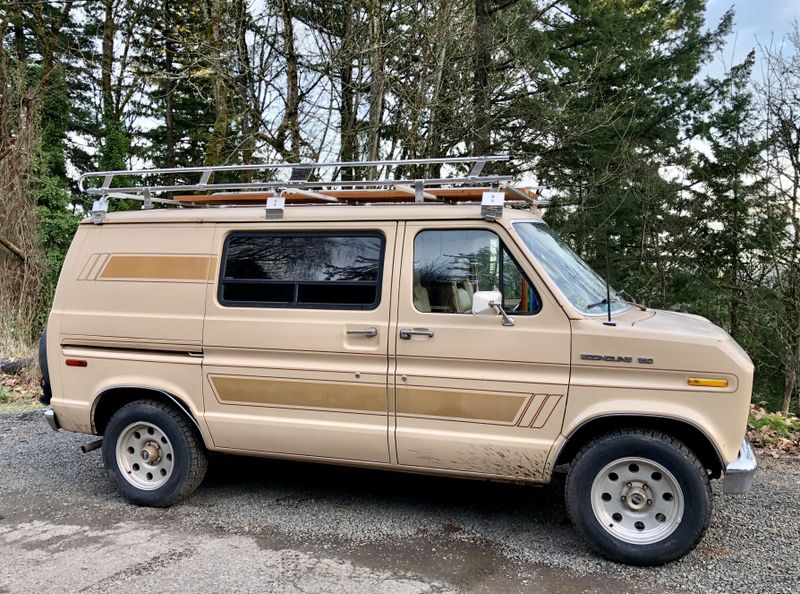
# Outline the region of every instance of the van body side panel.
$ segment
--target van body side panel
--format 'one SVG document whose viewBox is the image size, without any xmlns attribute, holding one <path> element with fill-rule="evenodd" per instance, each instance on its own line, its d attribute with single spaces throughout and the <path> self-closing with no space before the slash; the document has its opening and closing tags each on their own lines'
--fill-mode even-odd
<svg viewBox="0 0 800 594">
<path fill-rule="evenodd" d="M 395 405 L 396 409 L 395 440 L 399 465 L 425 470 L 447 470 L 522 481 L 538 482 L 547 481 L 546 462 L 548 453 L 560 433 L 567 400 L 570 365 L 570 321 L 501 226 L 478 222 L 414 222 L 406 224 L 401 276 L 397 294 L 398 312 L 393 326 L 396 339 Z M 418 311 L 414 304 L 415 296 L 414 264 L 415 236 L 423 230 L 488 230 L 497 234 L 537 291 L 542 301 L 541 312 L 531 315 L 515 315 L 515 326 L 503 326 L 501 316 L 429 311 Z M 415 336 L 407 340 L 399 338 L 402 329 L 423 329 L 433 331 L 432 337 Z"/>
<path fill-rule="evenodd" d="M 62 317 L 67 299 L 72 290 L 72 286 L 82 267 L 82 247 L 89 235 L 90 228 L 80 224 L 65 257 L 48 319 L 46 350 L 51 388 L 53 397 L 51 403 L 54 409 L 58 409 L 58 422 L 64 429 L 78 432 L 91 433 L 91 424 L 85 402 L 71 403 L 66 402 L 65 390 L 75 394 L 62 376 L 62 372 L 65 368 L 61 351 L 61 337 Z M 89 398 L 84 393 L 83 398 Z"/>
<path fill-rule="evenodd" d="M 99 225 L 91 227 L 81 251 L 80 269 L 65 297 L 61 325 L 62 342 L 86 340 L 107 340 L 123 346 L 144 342 L 155 345 L 194 345 L 199 351 L 202 340 L 203 315 L 209 270 L 217 264 L 210 252 L 213 229 L 212 225 Z"/>
<path fill-rule="evenodd" d="M 753 367 L 748 357 L 725 332 L 705 320 L 672 312 L 650 311 L 615 317 L 616 327 L 603 326 L 601 319 L 573 320 L 572 374 L 569 399 L 564 424 L 564 435 L 568 436 L 583 423 L 598 417 L 623 414 L 663 417 L 685 421 L 707 434 L 726 464 L 736 460 L 746 428 L 753 378 Z M 697 387 L 689 385 L 688 380 L 697 377 L 725 380 L 728 385 L 722 388 Z"/>
<path fill-rule="evenodd" d="M 184 400 L 199 421 L 202 417 L 201 366 L 188 353 L 200 353 L 202 349 L 202 330 L 209 271 L 217 259 L 210 252 L 214 226 L 197 224 L 116 225 L 80 225 L 77 237 L 83 237 L 78 250 L 69 254 L 59 282 L 66 289 L 58 292 L 51 317 L 48 335 L 48 357 L 52 375 L 57 369 L 62 383 L 54 390 L 53 407 L 63 428 L 92 433 L 91 415 L 97 396 L 110 387 L 143 387 L 166 391 Z M 67 358 L 85 359 L 86 367 L 66 367 Z"/>
<path fill-rule="evenodd" d="M 390 461 L 387 442 L 389 406 L 387 390 L 390 304 L 397 223 L 393 222 L 298 224 L 280 222 L 218 226 L 214 252 L 222 254 L 226 239 L 231 233 L 252 232 L 295 234 L 365 233 L 383 236 L 379 305 L 369 309 L 324 308 L 258 305 L 244 306 L 222 304 L 218 285 L 208 292 L 204 339 L 203 383 L 206 417 L 215 448 L 246 453 L 309 456 L 331 459 L 381 463 Z"/>
</svg>

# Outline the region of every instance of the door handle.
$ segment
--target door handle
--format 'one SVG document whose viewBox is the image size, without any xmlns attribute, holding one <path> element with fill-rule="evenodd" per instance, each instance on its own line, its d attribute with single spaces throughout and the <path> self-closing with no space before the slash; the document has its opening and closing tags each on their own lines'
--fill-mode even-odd
<svg viewBox="0 0 800 594">
<path fill-rule="evenodd" d="M 430 338 L 434 337 L 434 331 L 427 329 L 401 329 L 399 333 L 399 338 L 406 340 L 410 340 L 414 336 L 418 336 Z"/>
<path fill-rule="evenodd" d="M 374 337 L 378 335 L 378 331 L 376 327 L 367 327 L 369 328 L 358 330 L 347 330 L 346 333 L 349 336 L 355 336 Z"/>
</svg>

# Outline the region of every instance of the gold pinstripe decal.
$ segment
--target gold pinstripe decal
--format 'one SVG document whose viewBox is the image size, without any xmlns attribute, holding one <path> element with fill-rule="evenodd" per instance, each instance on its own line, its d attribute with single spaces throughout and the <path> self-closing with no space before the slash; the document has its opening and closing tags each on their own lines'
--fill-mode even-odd
<svg viewBox="0 0 800 594">
<path fill-rule="evenodd" d="M 397 415 L 474 420 L 513 424 L 530 396 L 511 394 L 501 394 L 474 392 L 450 391 L 428 388 L 409 387 L 398 390 L 397 397 Z"/>
<path fill-rule="evenodd" d="M 336 409 L 357 412 L 380 413 L 386 412 L 386 386 L 378 384 L 358 384 L 339 382 L 320 382 L 265 378 L 210 375 L 209 379 L 221 403 L 226 404 L 244 404 L 270 406 L 287 406 L 314 409 Z"/>
<path fill-rule="evenodd" d="M 192 255 L 159 255 L 153 254 L 143 255 L 113 254 L 108 260 L 99 275 L 98 280 L 163 280 L 186 281 L 207 281 L 212 258 L 208 256 Z"/>
</svg>

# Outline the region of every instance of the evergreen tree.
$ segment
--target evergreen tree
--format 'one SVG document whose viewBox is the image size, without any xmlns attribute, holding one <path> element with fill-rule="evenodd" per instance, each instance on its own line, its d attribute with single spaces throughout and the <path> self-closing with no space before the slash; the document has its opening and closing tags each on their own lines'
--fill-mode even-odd
<svg viewBox="0 0 800 594">
<path fill-rule="evenodd" d="M 601 270 L 608 230 L 615 230 L 609 244 L 613 283 L 652 303 L 663 303 L 654 288 L 658 273 L 656 238 L 664 231 L 663 204 L 674 189 L 660 173 L 662 167 L 674 164 L 676 152 L 683 138 L 682 131 L 701 108 L 702 86 L 694 80 L 701 67 L 720 44 L 732 25 L 732 13 L 728 13 L 714 31 L 704 31 L 704 2 L 697 0 L 672 1 L 616 0 L 608 2 L 567 2 L 565 11 L 547 13 L 542 26 L 533 27 L 526 36 L 532 58 L 525 63 L 530 81 L 515 97 L 513 111 L 517 124 L 507 127 L 507 142 L 515 154 L 524 154 L 541 182 L 558 189 L 560 203 L 578 208 L 554 207 L 548 212 L 548 218 L 593 266 Z"/>
</svg>

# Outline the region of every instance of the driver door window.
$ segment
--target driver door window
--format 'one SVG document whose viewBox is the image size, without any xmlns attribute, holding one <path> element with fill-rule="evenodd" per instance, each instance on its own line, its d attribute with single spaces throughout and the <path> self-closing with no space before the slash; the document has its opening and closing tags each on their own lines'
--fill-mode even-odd
<svg viewBox="0 0 800 594">
<path fill-rule="evenodd" d="M 413 302 L 416 310 L 425 313 L 471 313 L 473 294 L 478 291 L 499 290 L 503 295 L 503 307 L 506 312 L 518 314 L 535 314 L 541 309 L 541 302 L 535 290 L 494 232 L 474 229 L 470 230 L 429 230 L 418 233 L 414 240 Z"/>
</svg>

